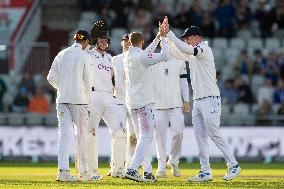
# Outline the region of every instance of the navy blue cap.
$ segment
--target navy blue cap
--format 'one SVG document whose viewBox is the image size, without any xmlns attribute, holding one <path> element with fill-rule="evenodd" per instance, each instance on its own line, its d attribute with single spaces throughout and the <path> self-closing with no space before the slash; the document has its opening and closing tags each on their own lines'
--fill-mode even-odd
<svg viewBox="0 0 284 189">
<path fill-rule="evenodd" d="M 195 26 L 190 26 L 192 27 L 187 28 L 184 33 L 179 37 L 182 38 L 193 36 L 197 36 L 195 35 L 201 36 L 202 34 L 202 33 L 199 27 Z"/>
<path fill-rule="evenodd" d="M 122 38 L 122 40 L 129 40 L 129 34 L 124 34 Z"/>
<path fill-rule="evenodd" d="M 75 33 L 74 38 L 74 40 L 85 40 L 90 39 L 90 36 L 88 32 L 84 30 L 79 30 Z"/>
</svg>

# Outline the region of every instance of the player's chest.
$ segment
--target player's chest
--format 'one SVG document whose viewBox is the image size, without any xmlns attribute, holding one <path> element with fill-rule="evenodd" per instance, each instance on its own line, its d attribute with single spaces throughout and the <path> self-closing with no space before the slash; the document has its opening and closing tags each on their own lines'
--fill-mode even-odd
<svg viewBox="0 0 284 189">
<path fill-rule="evenodd" d="M 94 56 L 93 58 L 92 67 L 95 71 L 100 72 L 104 72 L 111 73 L 112 71 L 112 66 L 110 57 L 108 57 Z"/>
</svg>

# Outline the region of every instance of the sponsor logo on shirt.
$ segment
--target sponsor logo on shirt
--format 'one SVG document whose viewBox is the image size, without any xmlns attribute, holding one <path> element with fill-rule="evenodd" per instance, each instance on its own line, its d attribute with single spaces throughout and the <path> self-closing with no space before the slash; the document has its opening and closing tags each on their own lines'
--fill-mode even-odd
<svg viewBox="0 0 284 189">
<path fill-rule="evenodd" d="M 165 69 L 165 75 L 168 76 L 168 71 L 169 73 L 168 69 Z"/>
<path fill-rule="evenodd" d="M 101 64 L 99 64 L 98 67 L 98 69 L 108 71 L 106 72 L 112 71 L 112 67 Z"/>
</svg>

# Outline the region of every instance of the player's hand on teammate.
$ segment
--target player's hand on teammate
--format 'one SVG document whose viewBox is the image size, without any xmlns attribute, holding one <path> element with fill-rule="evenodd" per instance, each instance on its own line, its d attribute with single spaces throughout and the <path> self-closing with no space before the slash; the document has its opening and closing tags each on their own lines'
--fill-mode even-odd
<svg viewBox="0 0 284 189">
<path fill-rule="evenodd" d="M 185 101 L 184 100 L 183 107 L 183 112 L 185 113 L 189 113 L 190 109 L 190 105 L 189 102 Z"/>
</svg>

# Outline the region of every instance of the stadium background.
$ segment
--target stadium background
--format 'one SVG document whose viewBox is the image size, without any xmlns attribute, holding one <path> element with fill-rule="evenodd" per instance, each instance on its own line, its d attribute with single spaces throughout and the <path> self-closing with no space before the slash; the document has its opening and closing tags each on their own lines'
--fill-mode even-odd
<svg viewBox="0 0 284 189">
<path fill-rule="evenodd" d="M 133 31 L 143 31 L 147 45 L 154 38 L 157 31 L 157 22 L 167 15 L 172 29 L 177 35 L 181 34 L 185 28 L 191 25 L 199 26 L 203 31 L 205 40 L 209 41 L 214 53 L 219 85 L 222 97 L 222 124 L 225 137 L 238 157 L 248 160 L 275 161 L 283 161 L 284 153 L 284 140 L 282 136 L 284 132 L 284 40 L 284 2 L 280 0 L 187 0 L 95 0 L 0 0 L 0 150 L 0 159 L 6 160 L 27 158 L 34 161 L 50 159 L 56 157 L 56 118 L 55 103 L 56 91 L 46 82 L 46 76 L 54 58 L 59 51 L 72 43 L 72 38 L 76 30 L 81 29 L 89 30 L 94 21 L 100 19 L 106 19 L 112 36 L 109 52 L 115 55 L 121 53 L 120 40 L 123 34 Z M 197 154 L 191 123 L 191 112 L 185 118 L 187 127 L 185 133 L 183 148 L 183 157 L 190 161 L 195 159 Z M 109 146 L 109 139 L 107 129 L 101 121 L 101 143 Z M 100 157 L 109 157 L 109 148 L 100 149 Z M 220 152 L 212 146 L 211 150 L 214 157 L 220 157 Z"/>
</svg>

